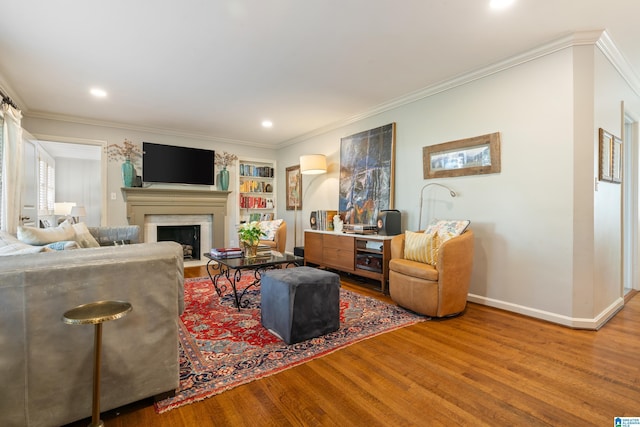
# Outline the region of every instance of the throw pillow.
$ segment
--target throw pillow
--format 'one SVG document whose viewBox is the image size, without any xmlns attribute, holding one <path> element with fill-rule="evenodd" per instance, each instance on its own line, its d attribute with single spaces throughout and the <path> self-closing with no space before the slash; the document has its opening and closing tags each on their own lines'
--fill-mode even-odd
<svg viewBox="0 0 640 427">
<path fill-rule="evenodd" d="M 56 227 L 42 229 L 34 227 L 22 226 L 18 226 L 17 233 L 17 238 L 24 243 L 32 245 L 44 245 L 59 241 L 74 240 L 75 234 L 72 226 L 67 219 L 62 223 Z"/>
<path fill-rule="evenodd" d="M 27 244 L 20 241 L 15 237 L 5 232 L 0 231 L 0 256 L 10 255 L 33 254 L 33 253 L 48 252 L 52 250 L 44 246 L 32 246 Z"/>
<path fill-rule="evenodd" d="M 260 221 L 259 225 L 264 234 L 261 238 L 261 240 L 274 240 L 277 231 L 284 219 L 277 219 L 279 220 L 267 221 Z"/>
<path fill-rule="evenodd" d="M 438 245 L 438 235 L 407 231 L 405 231 L 405 239 L 404 258 L 413 261 L 434 265 L 437 261 Z"/>
<path fill-rule="evenodd" d="M 98 242 L 89 231 L 85 223 L 79 223 L 73 225 L 73 229 L 75 234 L 75 240 L 81 248 L 99 247 L 100 245 Z"/>
<path fill-rule="evenodd" d="M 470 224 L 470 220 L 439 220 L 435 219 L 429 224 L 424 232 L 427 234 L 433 234 L 442 231 L 441 235 L 447 234 L 453 237 L 462 234 Z"/>
</svg>

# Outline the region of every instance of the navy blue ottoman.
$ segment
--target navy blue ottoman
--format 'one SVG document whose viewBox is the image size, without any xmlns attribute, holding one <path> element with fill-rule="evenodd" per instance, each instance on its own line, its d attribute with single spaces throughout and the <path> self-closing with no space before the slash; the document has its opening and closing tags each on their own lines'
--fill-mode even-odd
<svg viewBox="0 0 640 427">
<path fill-rule="evenodd" d="M 338 330 L 339 326 L 340 304 L 340 283 L 339 274 L 304 266 L 266 271 L 261 277 L 261 321 L 263 326 L 280 337 L 288 344 L 296 343 Z"/>
</svg>

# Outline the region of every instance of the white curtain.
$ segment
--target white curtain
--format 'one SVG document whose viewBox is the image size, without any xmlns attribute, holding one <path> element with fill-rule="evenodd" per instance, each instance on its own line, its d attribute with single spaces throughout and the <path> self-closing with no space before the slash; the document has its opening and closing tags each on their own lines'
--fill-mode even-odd
<svg viewBox="0 0 640 427">
<path fill-rule="evenodd" d="M 15 235 L 19 221 L 21 209 L 20 194 L 22 186 L 22 170 L 23 166 L 22 145 L 21 111 L 3 102 L 0 114 L 3 116 L 1 147 L 2 153 L 1 182 L 0 229 Z"/>
</svg>

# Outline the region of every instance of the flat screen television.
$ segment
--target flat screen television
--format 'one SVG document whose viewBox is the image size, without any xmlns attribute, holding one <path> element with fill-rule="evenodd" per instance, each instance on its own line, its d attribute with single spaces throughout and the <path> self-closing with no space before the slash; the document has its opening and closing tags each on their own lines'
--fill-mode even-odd
<svg viewBox="0 0 640 427">
<path fill-rule="evenodd" d="M 142 181 L 146 183 L 174 183 L 185 184 L 214 185 L 215 174 L 214 169 L 215 152 L 211 150 L 143 142 L 142 171 Z"/>
</svg>

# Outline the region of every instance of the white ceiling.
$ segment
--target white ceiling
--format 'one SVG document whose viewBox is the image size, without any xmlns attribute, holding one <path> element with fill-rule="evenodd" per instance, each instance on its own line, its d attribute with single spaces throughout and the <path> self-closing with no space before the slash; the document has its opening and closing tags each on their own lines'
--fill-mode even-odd
<svg viewBox="0 0 640 427">
<path fill-rule="evenodd" d="M 640 0 L 517 0 L 512 8 L 497 13 L 488 8 L 489 0 L 114 0 L 107 1 L 45 0 L 12 0 L 0 5 L 0 87 L 12 97 L 27 116 L 72 118 L 85 122 L 107 122 L 140 129 L 156 129 L 266 147 L 284 146 L 306 134 L 345 121 L 456 76 L 495 63 L 577 31 L 606 30 L 636 73 L 640 70 Z M 96 85 L 109 92 L 107 99 L 95 99 L 87 92 Z M 259 124 L 266 117 L 274 122 L 273 128 L 265 130 Z"/>
</svg>

